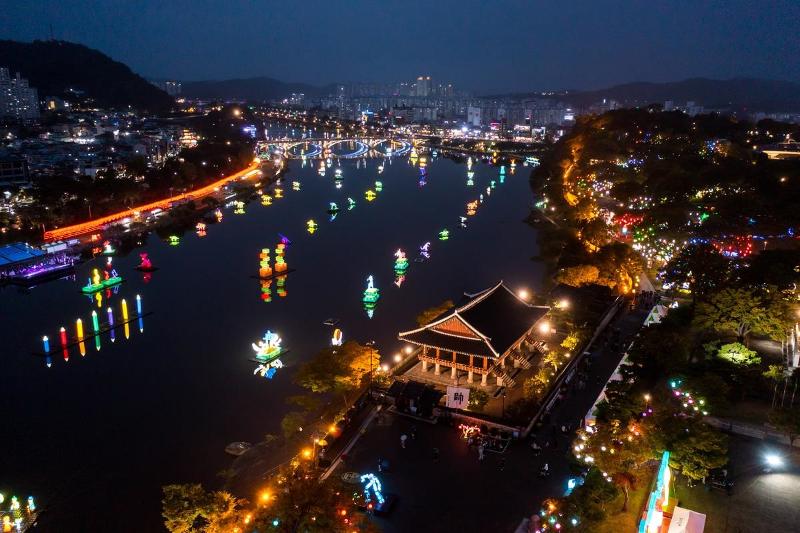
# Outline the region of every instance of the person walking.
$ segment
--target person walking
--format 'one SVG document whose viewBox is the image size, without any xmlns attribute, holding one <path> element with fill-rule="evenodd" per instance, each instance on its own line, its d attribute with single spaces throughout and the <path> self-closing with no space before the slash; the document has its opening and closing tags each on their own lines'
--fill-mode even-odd
<svg viewBox="0 0 800 533">
<path fill-rule="evenodd" d="M 478 448 L 478 455 L 479 461 L 483 461 L 484 459 L 484 452 L 485 448 L 483 443 L 481 443 Z"/>
<path fill-rule="evenodd" d="M 401 446 L 404 450 L 406 448 L 406 444 L 407 438 L 408 438 L 406 434 L 402 434 L 400 437 Z"/>
</svg>

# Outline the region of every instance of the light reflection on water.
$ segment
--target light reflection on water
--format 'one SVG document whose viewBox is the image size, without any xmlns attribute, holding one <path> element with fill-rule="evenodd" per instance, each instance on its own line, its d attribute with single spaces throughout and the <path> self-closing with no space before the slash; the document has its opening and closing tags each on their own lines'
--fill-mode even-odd
<svg viewBox="0 0 800 533">
<path fill-rule="evenodd" d="M 0 464 L 5 483 L 36 495 L 49 509 L 41 521 L 62 531 L 94 530 L 98 522 L 115 531 L 150 531 L 160 526 L 160 486 L 167 483 L 195 481 L 217 486 L 216 474 L 231 462 L 222 451 L 229 441 L 260 441 L 266 433 L 278 433 L 286 396 L 299 393 L 291 379 L 297 365 L 331 342 L 334 327 L 322 323 L 332 317 L 347 339 L 374 340 L 385 361 L 391 364 L 393 354 L 402 348 L 395 334 L 412 326 L 423 309 L 489 286 L 502 277 L 511 287 L 537 288 L 541 271 L 530 258 L 536 254 L 535 231 L 523 223 L 531 200 L 527 172 L 499 178 L 499 168 L 476 163 L 468 173 L 466 165 L 425 155 L 424 172 L 404 158 L 332 162 L 321 177 L 318 163 L 291 162 L 278 199 L 266 186 L 263 192 L 273 197 L 269 206 L 255 196 L 236 217 L 231 206 L 205 222 L 202 239 L 193 226 L 173 245 L 152 233 L 142 248 L 113 261 L 126 283 L 100 301 L 79 294 L 91 268 L 102 266 L 102 257 L 80 266 L 75 280 L 50 282 L 25 293 L 10 288 L 0 292 L 0 333 L 4 379 L 0 399 L 7 413 L 20 413 L 26 423 L 15 423 L 15 437 L 5 439 Z M 68 363 L 54 361 L 50 369 L 30 353 L 41 349 L 41 339 L 81 317 L 85 322 L 94 309 L 101 317 L 110 305 L 117 314 L 122 296 L 132 305 L 134 294 L 141 294 L 149 315 L 146 335 L 142 319 L 130 323 L 131 329 L 116 330 L 116 343 L 105 335 L 84 358 L 78 345 Z M 279 332 L 290 352 L 280 357 L 284 367 L 268 381 L 254 374 L 250 344 L 268 329 Z M 294 272 L 268 280 L 258 279 L 261 249 L 273 249 L 283 236 L 289 241 L 284 260 Z M 381 295 L 372 309 L 365 309 L 362 297 L 369 274 Z M 160 270 L 149 275 L 135 271 L 142 250 Z M 409 265 L 401 274 L 395 270 L 397 249 L 407 252 Z M 340 208 L 332 221 L 328 213 L 332 201 Z M 306 231 L 309 219 L 318 224 L 313 234 Z M 479 197 L 490 186 L 491 196 Z M 83 512 L 91 500 L 92 513 Z M 124 517 L 137 515 L 135 524 Z"/>
</svg>

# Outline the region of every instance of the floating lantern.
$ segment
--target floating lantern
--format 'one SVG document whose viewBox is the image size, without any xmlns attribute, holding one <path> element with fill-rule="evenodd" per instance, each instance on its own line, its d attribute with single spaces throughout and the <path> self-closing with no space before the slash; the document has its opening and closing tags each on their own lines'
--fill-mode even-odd
<svg viewBox="0 0 800 533">
<path fill-rule="evenodd" d="M 169 244 L 173 246 L 176 246 L 180 244 L 180 239 L 179 237 L 175 235 L 171 235 L 169 238 Z"/>
<path fill-rule="evenodd" d="M 466 228 L 466 222 L 467 218 L 463 216 L 460 216 L 459 218 L 461 227 L 464 228 Z"/>
<path fill-rule="evenodd" d="M 93 310 L 92 313 L 92 321 L 93 331 L 96 336 L 99 332 L 99 324 L 98 319 L 97 312 Z"/>
<path fill-rule="evenodd" d="M 382 164 L 380 164 L 377 169 L 379 174 L 383 172 L 384 170 L 384 165 Z"/>
<path fill-rule="evenodd" d="M 474 216 L 476 213 L 478 205 L 478 201 L 472 201 L 467 204 L 467 215 L 470 216 Z"/>
<path fill-rule="evenodd" d="M 221 209 L 217 208 L 214 212 L 214 214 L 218 222 L 221 222 L 223 218 L 223 213 Z"/>
<path fill-rule="evenodd" d="M 343 342 L 343 334 L 341 330 L 341 329 L 336 328 L 334 330 L 332 338 L 331 343 L 334 346 L 341 346 Z"/>
<path fill-rule="evenodd" d="M 78 342 L 79 346 L 79 351 L 81 356 L 85 356 L 86 354 L 86 346 L 84 341 L 82 340 Z"/>
<path fill-rule="evenodd" d="M 341 168 L 337 168 L 335 171 L 335 178 L 337 178 L 341 179 L 342 175 L 342 171 Z"/>
<path fill-rule="evenodd" d="M 409 263 L 405 253 L 402 249 L 398 249 L 394 254 L 395 260 L 394 268 L 395 272 L 399 273 L 403 273 L 408 269 Z"/>
<path fill-rule="evenodd" d="M 374 200 L 376 196 L 376 193 L 372 190 L 370 189 L 365 192 L 365 196 L 366 200 L 370 202 Z"/>
<path fill-rule="evenodd" d="M 276 187 L 273 191 L 275 199 L 279 199 L 283 198 L 283 189 L 278 187 Z"/>
<path fill-rule="evenodd" d="M 136 303 L 137 311 L 137 315 L 141 316 L 142 314 L 142 308 L 141 299 L 140 295 L 137 294 L 136 297 Z"/>
<path fill-rule="evenodd" d="M 78 340 L 81 341 L 84 339 L 84 334 L 82 321 L 79 317 L 76 321 L 76 325 L 77 335 Z"/>
<path fill-rule="evenodd" d="M 445 229 L 441 231 L 440 231 L 438 235 L 440 240 L 445 241 L 449 239 L 449 230 Z"/>
<path fill-rule="evenodd" d="M 356 203 L 352 198 L 348 197 L 347 199 L 348 205 L 348 210 L 352 210 L 355 207 Z"/>
<path fill-rule="evenodd" d="M 309 234 L 313 234 L 317 229 L 318 226 L 316 222 L 312 219 L 311 219 L 306 223 L 307 227 L 307 230 Z"/>
<path fill-rule="evenodd" d="M 287 269 L 287 265 L 284 259 L 283 255 L 276 255 L 275 266 L 275 271 L 280 273 L 281 272 L 285 272 Z"/>
<path fill-rule="evenodd" d="M 431 243 L 429 242 L 425 242 L 420 248 L 420 255 L 425 259 L 429 259 L 430 257 L 430 251 L 429 253 Z"/>
<path fill-rule="evenodd" d="M 367 279 L 367 287 L 363 294 L 363 303 L 376 303 L 380 297 L 380 293 L 378 288 L 374 287 L 374 282 L 373 277 L 371 274 Z"/>
<path fill-rule="evenodd" d="M 376 181 L 375 184 L 375 189 L 377 192 L 381 192 L 383 188 L 383 185 L 381 181 Z"/>
<path fill-rule="evenodd" d="M 330 202 L 329 204 L 328 213 L 332 215 L 336 214 L 339 210 L 338 205 L 334 202 Z"/>
<path fill-rule="evenodd" d="M 123 321 L 127 322 L 128 320 L 128 314 L 127 303 L 125 299 L 122 299 L 121 304 L 121 306 Z"/>
<path fill-rule="evenodd" d="M 286 275 L 282 275 L 277 277 L 277 282 L 276 291 L 279 297 L 282 298 L 286 297 L 288 293 L 287 292 L 285 286 L 286 279 Z"/>
<path fill-rule="evenodd" d="M 396 271 L 396 274 L 394 283 L 399 289 L 405 280 L 405 275 L 400 273 Z"/>
<path fill-rule="evenodd" d="M 242 201 L 237 201 L 233 203 L 235 207 L 234 210 L 234 214 L 245 214 L 245 203 Z"/>
<path fill-rule="evenodd" d="M 495 180 L 491 180 L 490 183 L 490 188 L 493 189 L 496 187 L 496 183 Z M 487 191 L 488 193 L 488 190 Z"/>
<path fill-rule="evenodd" d="M 264 278 L 272 276 L 272 269 L 270 265 L 270 251 L 268 248 L 264 248 L 259 255 L 260 260 L 259 265 L 260 266 L 259 273 L 259 277 Z"/>
<path fill-rule="evenodd" d="M 206 224 L 202 222 L 198 222 L 196 226 L 196 232 L 198 236 L 198 237 L 202 237 L 206 236 Z"/>
<path fill-rule="evenodd" d="M 295 191 L 300 191 L 301 189 L 301 185 L 299 181 L 293 181 L 292 184 L 292 189 Z"/>
<path fill-rule="evenodd" d="M 471 170 L 473 165 L 473 160 L 471 156 L 470 156 L 467 161 L 467 166 L 468 170 Z"/>
<path fill-rule="evenodd" d="M 59 333 L 60 334 L 60 338 L 61 344 L 63 348 L 66 348 L 67 344 L 67 336 L 65 328 L 62 326 Z"/>
<path fill-rule="evenodd" d="M 112 245 L 110 241 L 109 242 L 108 240 L 104 242 L 103 254 L 111 254 L 115 253 L 115 250 Z"/>
<path fill-rule="evenodd" d="M 109 307 L 107 309 L 107 314 L 109 326 L 111 328 L 113 328 L 114 324 L 113 308 Z"/>
<path fill-rule="evenodd" d="M 261 204 L 264 206 L 268 206 L 272 205 L 272 197 L 267 194 L 263 194 L 261 198 Z"/>
<path fill-rule="evenodd" d="M 43 349 L 45 354 L 49 353 L 50 351 L 49 338 L 45 334 L 42 339 L 43 345 Z"/>
<path fill-rule="evenodd" d="M 256 359 L 263 363 L 268 363 L 278 357 L 284 351 L 281 346 L 282 340 L 279 335 L 268 330 L 264 335 L 262 339 L 250 345 L 254 351 Z"/>
</svg>

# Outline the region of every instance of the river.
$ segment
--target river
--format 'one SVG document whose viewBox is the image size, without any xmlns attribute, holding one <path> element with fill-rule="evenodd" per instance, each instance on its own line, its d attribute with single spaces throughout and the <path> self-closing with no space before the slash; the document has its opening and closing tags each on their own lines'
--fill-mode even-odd
<svg viewBox="0 0 800 533">
<path fill-rule="evenodd" d="M 503 278 L 510 287 L 535 290 L 540 284 L 541 266 L 530 259 L 537 254 L 535 230 L 523 222 L 530 208 L 529 169 L 520 165 L 501 180 L 499 167 L 475 163 L 473 185 L 468 187 L 467 165 L 421 153 L 428 159 L 423 185 L 420 168 L 405 158 L 334 162 L 322 177 L 314 165 L 293 160 L 282 180 L 283 197 L 264 207 L 258 199 L 247 204 L 242 215 L 225 207 L 221 223 L 208 225 L 204 238 L 189 231 L 173 246 L 152 233 L 139 249 L 112 262 L 126 281 L 98 310 L 96 302 L 79 292 L 92 267 L 102 267 L 107 258 L 99 257 L 81 265 L 75 280 L 58 280 L 27 290 L 7 287 L 0 292 L 0 332 L 3 375 L 0 398 L 3 409 L 0 492 L 25 497 L 32 493 L 45 510 L 40 520 L 41 531 L 160 531 L 160 486 L 175 482 L 201 482 L 211 488 L 219 485 L 217 473 L 231 465 L 224 446 L 234 440 L 257 442 L 267 433 L 279 433 L 286 397 L 298 391 L 292 383 L 293 368 L 330 343 L 332 329 L 322 321 L 336 317 L 346 340 L 375 341 L 385 363 L 402 347 L 395 334 L 415 326 L 414 317 L 423 309 L 487 287 Z M 133 314 L 138 293 L 145 313 L 142 332 L 133 321 L 127 340 L 122 329 L 100 336 L 100 350 L 89 340 L 84 357 L 73 347 L 66 362 L 59 351 L 49 367 L 40 355 L 42 335 L 49 335 L 53 348 L 59 348 L 58 331 L 64 325 L 72 336 L 79 317 L 88 331 L 93 308 L 104 318 L 110 305 L 119 321 L 122 297 Z M 257 274 L 260 249 L 274 249 L 280 234 L 292 240 L 285 256 L 290 269 L 282 297 L 274 280 L 269 303 L 264 301 Z M 288 352 L 282 359 L 286 365 L 270 380 L 255 376 L 250 345 L 269 329 L 280 333 Z M 360 301 L 370 274 L 382 293 L 371 319 Z M 410 265 L 401 286 L 395 285 L 394 254 L 399 247 L 408 254 Z M 149 279 L 134 269 L 143 250 L 159 268 Z M 483 193 L 484 200 L 461 228 L 467 204 Z M 364 198 L 378 179 L 384 185 L 371 203 Z M 430 241 L 430 259 L 418 263 L 418 249 Z M 341 210 L 332 222 L 328 213 L 329 202 L 336 202 Z M 335 186 L 334 169 L 341 168 L 341 189 Z M 310 218 L 319 225 L 312 235 L 306 231 Z M 439 231 L 449 229 L 448 241 L 439 240 Z M 348 211 L 348 197 L 356 202 Z"/>
</svg>

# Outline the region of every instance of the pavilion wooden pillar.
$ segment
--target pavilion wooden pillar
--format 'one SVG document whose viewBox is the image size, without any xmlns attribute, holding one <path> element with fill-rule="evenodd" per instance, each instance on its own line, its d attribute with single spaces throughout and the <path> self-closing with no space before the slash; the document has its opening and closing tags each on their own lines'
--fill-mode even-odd
<svg viewBox="0 0 800 533">
<path fill-rule="evenodd" d="M 474 373 L 473 375 L 474 361 L 474 356 L 470 355 L 469 358 L 469 365 L 470 369 L 468 372 L 468 383 L 473 383 L 473 379 Z"/>
<path fill-rule="evenodd" d="M 481 376 L 481 384 L 482 386 L 486 386 L 487 384 L 488 368 L 488 361 L 486 357 L 483 357 L 483 372 Z"/>
<path fill-rule="evenodd" d="M 422 369 L 423 373 L 427 372 L 428 368 L 428 361 L 426 360 L 422 360 Z M 423 356 L 427 356 L 427 346 L 423 346 L 422 350 L 422 354 Z"/>
<path fill-rule="evenodd" d="M 453 363 L 451 369 L 451 378 L 455 380 L 457 378 L 456 357 L 456 353 L 454 350 L 452 353 L 452 361 Z"/>
<path fill-rule="evenodd" d="M 435 375 L 439 376 L 441 372 L 440 363 L 440 349 L 436 347 L 435 352 L 436 356 L 435 371 L 434 370 Z"/>
</svg>

